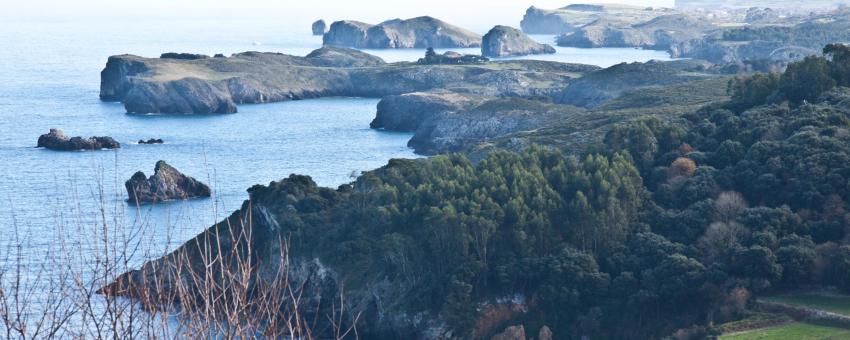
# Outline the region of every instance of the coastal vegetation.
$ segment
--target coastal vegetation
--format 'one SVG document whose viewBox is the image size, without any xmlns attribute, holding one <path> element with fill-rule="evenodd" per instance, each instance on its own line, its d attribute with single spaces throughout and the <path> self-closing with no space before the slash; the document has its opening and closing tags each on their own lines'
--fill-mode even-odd
<svg viewBox="0 0 850 340">
<path fill-rule="evenodd" d="M 462 337 L 489 337 L 513 323 L 524 324 L 531 333 L 545 325 L 558 337 L 655 338 L 677 333 L 697 338 L 719 333 L 713 325 L 744 318 L 757 298 L 778 289 L 789 290 L 815 285 L 846 288 L 848 199 L 846 160 L 850 159 L 848 93 L 842 86 L 843 49 L 832 45 L 826 57 L 810 58 L 791 65 L 782 75 L 758 75 L 730 82 L 731 100 L 712 103 L 679 116 L 638 118 L 613 125 L 599 142 L 578 151 L 531 145 L 518 152 L 492 150 L 474 161 L 464 154 L 445 154 L 422 160 L 393 160 L 385 167 L 365 173 L 354 182 L 336 189 L 320 188 L 307 177 L 295 176 L 250 190 L 252 198 L 229 221 L 251 218 L 254 236 L 247 244 L 254 244 L 256 261 L 268 261 L 281 244 L 274 239 L 287 238 L 291 257 L 305 263 L 317 260 L 330 275 L 322 284 L 323 289 L 344 288 L 361 333 L 372 337 L 417 337 L 428 331 Z M 131 296 L 146 295 L 133 286 L 176 257 L 198 257 L 194 244 L 209 244 L 222 229 L 221 223 L 170 256 L 129 274 L 110 288 Z M 495 319 L 485 311 L 520 305 L 519 311 Z M 416 323 L 413 315 L 428 315 L 430 322 Z"/>
</svg>

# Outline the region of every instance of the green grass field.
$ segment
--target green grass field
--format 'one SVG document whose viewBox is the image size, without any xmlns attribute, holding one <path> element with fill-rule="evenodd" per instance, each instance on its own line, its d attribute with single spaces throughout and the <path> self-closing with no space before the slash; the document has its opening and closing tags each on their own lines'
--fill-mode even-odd
<svg viewBox="0 0 850 340">
<path fill-rule="evenodd" d="M 765 298 L 761 300 L 771 302 L 775 302 L 817 309 L 844 315 L 850 316 L 850 296 L 846 296 L 824 293 L 802 293 L 798 294 L 783 295 Z"/>
<path fill-rule="evenodd" d="M 721 336 L 720 340 L 829 340 L 850 339 L 850 330 L 800 323 L 790 323 L 785 325 L 772 328 L 768 328 Z"/>
</svg>

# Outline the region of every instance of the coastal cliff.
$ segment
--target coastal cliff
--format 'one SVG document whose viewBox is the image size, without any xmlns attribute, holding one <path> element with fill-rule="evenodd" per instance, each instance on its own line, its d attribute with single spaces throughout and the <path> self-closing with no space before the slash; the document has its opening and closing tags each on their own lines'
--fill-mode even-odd
<svg viewBox="0 0 850 340">
<path fill-rule="evenodd" d="M 386 21 L 376 25 L 350 20 L 339 21 L 332 23 L 329 30 L 323 37 L 324 45 L 343 47 L 384 49 L 407 48 L 458 48 L 477 47 L 481 46 L 481 36 L 468 30 L 450 24 L 432 17 L 424 16 L 405 20 L 397 19 Z"/>
<path fill-rule="evenodd" d="M 483 38 L 482 49 L 482 55 L 488 57 L 522 56 L 536 54 L 553 54 L 557 51 L 550 45 L 538 43 L 521 31 L 511 27 L 499 25 L 490 30 Z"/>
<path fill-rule="evenodd" d="M 203 114 L 236 112 L 238 104 L 261 103 L 334 96 L 353 96 L 379 98 L 407 93 L 440 89 L 494 96 L 531 96 L 551 94 L 563 89 L 571 79 L 598 68 L 592 66 L 533 61 L 509 61 L 470 65 L 423 65 L 408 63 L 387 64 L 377 57 L 354 50 L 330 47 L 324 47 L 303 57 L 272 53 L 248 52 L 236 54 L 227 58 L 212 58 L 192 60 L 146 58 L 128 55 L 111 57 L 102 74 L 101 97 L 109 100 L 122 101 L 129 113 L 174 113 Z"/>
</svg>

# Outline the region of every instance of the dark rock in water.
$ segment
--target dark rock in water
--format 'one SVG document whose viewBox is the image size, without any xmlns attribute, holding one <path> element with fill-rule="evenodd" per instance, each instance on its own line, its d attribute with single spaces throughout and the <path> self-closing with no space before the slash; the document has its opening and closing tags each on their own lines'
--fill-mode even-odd
<svg viewBox="0 0 850 340">
<path fill-rule="evenodd" d="M 324 35 L 327 29 L 327 25 L 325 21 L 320 19 L 321 20 L 318 20 L 312 24 L 312 31 L 313 35 L 317 36 Z"/>
<path fill-rule="evenodd" d="M 219 53 L 220 54 L 216 54 L 215 53 L 214 58 L 225 58 L 227 57 L 223 54 Z"/>
<path fill-rule="evenodd" d="M 210 57 L 202 54 L 180 53 L 170 52 L 168 53 L 164 53 L 159 57 L 162 59 L 169 59 L 188 60 L 192 60 L 207 59 Z"/>
<path fill-rule="evenodd" d="M 140 140 L 139 139 L 138 144 L 162 144 L 165 142 L 161 139 L 157 139 L 151 138 L 152 139 L 144 140 Z"/>
<path fill-rule="evenodd" d="M 488 57 L 520 56 L 538 54 L 551 54 L 556 53 L 555 48 L 549 45 L 539 43 L 521 31 L 511 27 L 499 25 L 490 30 L 483 38 L 482 45 L 482 55 Z"/>
<path fill-rule="evenodd" d="M 39 136 L 37 147 L 43 147 L 48 149 L 64 151 L 89 150 L 112 149 L 120 148 L 120 144 L 111 137 L 92 137 L 85 139 L 81 137 L 68 137 L 59 129 L 50 129 L 50 133 Z"/>
<path fill-rule="evenodd" d="M 140 171 L 134 174 L 125 184 L 128 194 L 130 202 L 157 202 L 178 199 L 185 199 L 197 197 L 211 197 L 211 188 L 195 179 L 183 174 L 163 161 L 158 161 L 155 167 L 155 174 L 147 179 L 145 173 Z"/>
<path fill-rule="evenodd" d="M 338 21 L 333 23 L 323 39 L 325 45 L 358 48 L 454 48 L 477 47 L 481 46 L 481 36 L 468 30 L 455 26 L 434 18 L 425 16 L 406 20 L 394 19 L 375 25 L 354 21 Z"/>
</svg>

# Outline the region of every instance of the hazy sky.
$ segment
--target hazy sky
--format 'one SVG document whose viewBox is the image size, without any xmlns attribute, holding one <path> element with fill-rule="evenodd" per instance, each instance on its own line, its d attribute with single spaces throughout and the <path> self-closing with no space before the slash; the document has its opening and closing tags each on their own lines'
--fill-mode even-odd
<svg viewBox="0 0 850 340">
<path fill-rule="evenodd" d="M 183 0 L 11 0 L 0 6 L 0 18 L 16 20 L 90 20 L 94 18 L 104 20 L 127 20 L 160 18 L 165 19 L 196 18 L 245 20 L 254 19 L 277 19 L 302 23 L 321 18 L 331 21 L 345 18 L 374 22 L 396 17 L 405 18 L 423 15 L 431 15 L 452 22 L 471 24 L 475 23 L 490 24 L 494 22 L 517 25 L 526 8 L 533 5 L 543 8 L 555 8 L 579 1 L 561 0 L 414 0 L 364 0 L 195 0 L 191 1 Z M 672 6 L 673 0 L 591 0 L 584 3 L 615 2 L 649 6 Z"/>
</svg>

